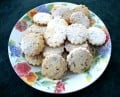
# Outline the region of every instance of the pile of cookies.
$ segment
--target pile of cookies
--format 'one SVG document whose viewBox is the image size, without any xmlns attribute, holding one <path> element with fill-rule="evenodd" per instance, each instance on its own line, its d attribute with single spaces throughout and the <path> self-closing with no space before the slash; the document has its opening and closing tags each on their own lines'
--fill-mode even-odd
<svg viewBox="0 0 120 97">
<path fill-rule="evenodd" d="M 82 5 L 77 5 L 76 7 L 72 8 L 62 5 L 56 5 L 58 6 L 54 6 L 50 14 L 48 13 L 40 12 L 36 13 L 33 17 L 34 24 L 27 29 L 21 40 L 21 49 L 25 56 L 25 58 L 29 64 L 38 66 L 41 65 L 42 73 L 45 76 L 52 79 L 59 79 L 63 77 L 63 76 L 68 70 L 75 73 L 80 73 L 90 68 L 91 65 L 93 60 L 93 54 L 94 54 L 93 50 L 96 46 L 100 46 L 104 44 L 106 39 L 106 35 L 105 34 L 101 29 L 94 27 L 92 27 L 92 23 L 90 18 L 89 17 L 89 10 L 86 6 Z"/>
</svg>

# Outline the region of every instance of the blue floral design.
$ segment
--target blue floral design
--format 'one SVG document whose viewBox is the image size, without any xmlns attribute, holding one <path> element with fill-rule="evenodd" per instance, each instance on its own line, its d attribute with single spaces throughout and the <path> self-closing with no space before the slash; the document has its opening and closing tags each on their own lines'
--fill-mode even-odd
<svg viewBox="0 0 120 97">
<path fill-rule="evenodd" d="M 14 45 L 10 45 L 11 56 L 13 56 L 20 57 L 21 55 L 21 49 L 18 47 Z"/>
<path fill-rule="evenodd" d="M 9 43 L 9 48 L 11 53 L 11 57 L 12 56 L 16 57 L 14 56 L 19 57 L 21 56 L 21 51 L 20 47 L 15 46 L 15 44 L 16 44 L 14 40 L 10 40 Z"/>
<path fill-rule="evenodd" d="M 44 5 L 40 5 L 42 6 L 38 6 L 37 9 L 36 7 L 37 11 L 42 12 L 50 13 L 50 10 Z"/>
<path fill-rule="evenodd" d="M 111 48 L 111 44 L 109 40 L 105 45 L 97 49 L 98 54 L 101 55 L 105 55 L 110 52 Z"/>
</svg>

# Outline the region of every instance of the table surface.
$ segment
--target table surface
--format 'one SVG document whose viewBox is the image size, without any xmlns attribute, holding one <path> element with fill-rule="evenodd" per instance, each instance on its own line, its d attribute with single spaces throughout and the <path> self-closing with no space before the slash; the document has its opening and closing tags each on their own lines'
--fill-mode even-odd
<svg viewBox="0 0 120 97">
<path fill-rule="evenodd" d="M 120 28 L 119 30 L 120 22 L 120 7 L 119 5 L 120 1 L 118 0 L 65 0 L 64 1 L 69 2 L 77 3 L 77 4 L 81 3 L 86 5 L 101 18 L 106 25 L 110 33 L 112 40 L 112 54 L 111 59 L 107 68 L 102 76 L 94 83 L 88 87 L 80 91 L 73 93 L 65 95 L 64 96 L 69 96 L 80 97 L 120 97 L 120 59 L 119 55 L 120 51 L 119 52 L 120 46 Z M 9 60 L 8 55 L 7 49 L 9 36 L 13 27 L 19 18 L 25 13 L 29 10 L 39 5 L 49 2 L 53 2 L 56 0 L 1 0 L 0 5 L 0 53 L 0 97 L 40 97 L 56 96 L 56 95 L 50 94 L 44 93 L 34 89 L 25 84 L 15 73 L 12 68 Z M 56 1 L 59 2 L 64 0 L 58 0 Z M 58 96 L 62 96 L 64 95 L 57 95 Z"/>
</svg>

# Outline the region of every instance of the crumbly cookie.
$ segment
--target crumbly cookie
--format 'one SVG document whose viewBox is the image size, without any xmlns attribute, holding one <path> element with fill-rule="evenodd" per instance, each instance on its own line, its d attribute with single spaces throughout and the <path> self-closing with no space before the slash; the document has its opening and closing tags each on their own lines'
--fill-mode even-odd
<svg viewBox="0 0 120 97">
<path fill-rule="evenodd" d="M 27 32 L 40 33 L 42 36 L 43 34 L 46 30 L 46 26 L 39 26 L 35 24 L 31 25 L 28 29 L 27 27 Z"/>
<path fill-rule="evenodd" d="M 44 47 L 44 42 L 43 38 L 40 33 L 27 33 L 22 37 L 21 44 L 21 48 L 24 54 L 28 55 L 29 56 L 33 56 L 38 55 L 43 51 Z"/>
<path fill-rule="evenodd" d="M 61 56 L 57 54 L 50 54 L 52 55 L 48 55 L 43 61 L 42 66 L 42 74 L 47 77 L 53 79 L 58 79 L 62 78 L 62 77 L 67 70 L 67 64 L 64 58 Z"/>
<path fill-rule="evenodd" d="M 80 11 L 81 12 L 88 17 L 89 17 L 89 9 L 84 5 L 77 5 L 76 7 L 72 9 L 73 12 L 77 12 Z"/>
<path fill-rule="evenodd" d="M 42 62 L 43 58 L 41 54 L 40 55 L 32 56 L 25 55 L 25 58 L 29 64 L 36 66 L 38 66 L 42 64 Z"/>
<path fill-rule="evenodd" d="M 61 5 L 58 6 L 54 6 L 51 12 L 54 17 L 62 17 L 64 19 L 69 23 L 70 23 L 70 17 L 72 12 L 70 8 L 66 6 L 63 5 L 59 6 Z"/>
<path fill-rule="evenodd" d="M 70 17 L 70 22 L 73 23 L 79 23 L 85 26 L 85 27 L 89 27 L 90 23 L 90 22 L 87 16 L 86 16 L 81 12 L 73 12 Z"/>
<path fill-rule="evenodd" d="M 51 54 L 57 54 L 61 55 L 64 51 L 64 46 L 62 46 L 54 48 L 47 46 L 46 46 L 43 52 L 43 56 L 45 57 Z"/>
<path fill-rule="evenodd" d="M 51 47 L 59 47 L 62 43 L 63 45 L 65 38 L 66 40 L 66 31 L 65 31 L 67 24 L 65 20 L 60 18 L 55 18 L 49 22 L 45 33 L 44 32 L 44 37 L 46 41 L 47 44 Z"/>
<path fill-rule="evenodd" d="M 89 49 L 89 46 L 87 42 L 86 42 L 82 44 L 74 45 L 76 44 L 71 44 L 70 42 L 66 42 L 65 44 L 65 48 L 67 52 L 69 52 L 76 48 L 82 47 L 88 49 Z"/>
<path fill-rule="evenodd" d="M 48 23 L 52 18 L 52 17 L 49 13 L 39 12 L 33 16 L 33 21 L 38 24 L 41 25 L 47 25 Z"/>
<path fill-rule="evenodd" d="M 81 24 L 70 24 L 72 25 L 68 26 L 67 30 L 66 28 L 67 39 L 73 44 L 81 44 L 87 40 L 87 31 L 86 27 Z"/>
<path fill-rule="evenodd" d="M 93 45 L 99 46 L 104 44 L 106 39 L 106 34 L 104 32 L 104 30 L 103 32 L 100 28 L 94 27 L 90 27 L 88 30 L 88 39 L 89 43 L 91 43 Z"/>
<path fill-rule="evenodd" d="M 88 69 L 90 68 L 93 58 L 90 52 L 85 48 L 79 47 L 80 48 L 75 48 L 75 49 L 71 51 L 67 57 L 68 66 L 70 70 L 71 71 L 75 73 L 79 73 L 83 72 Z"/>
</svg>

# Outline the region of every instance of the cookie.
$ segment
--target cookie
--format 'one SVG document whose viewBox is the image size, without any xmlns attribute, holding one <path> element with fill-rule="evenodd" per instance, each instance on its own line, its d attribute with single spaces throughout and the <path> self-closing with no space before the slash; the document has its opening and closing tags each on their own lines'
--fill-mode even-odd
<svg viewBox="0 0 120 97">
<path fill-rule="evenodd" d="M 28 63 L 32 65 L 37 66 L 41 65 L 42 63 L 43 58 L 41 54 L 40 55 L 32 56 L 25 55 L 25 58 Z"/>
<path fill-rule="evenodd" d="M 61 55 L 64 51 L 64 46 L 59 46 L 61 47 L 54 48 L 47 46 L 46 46 L 43 52 L 43 56 L 45 57 L 51 54 L 57 54 Z"/>
<path fill-rule="evenodd" d="M 84 5 L 77 5 L 76 7 L 72 9 L 73 12 L 77 12 L 80 11 L 81 12 L 88 17 L 89 17 L 89 9 Z"/>
<path fill-rule="evenodd" d="M 70 18 L 70 22 L 73 23 L 79 23 L 85 26 L 85 27 L 89 27 L 90 23 L 90 22 L 87 16 L 86 16 L 81 12 L 75 12 L 71 14 Z"/>
<path fill-rule="evenodd" d="M 82 47 L 88 49 L 89 49 L 89 46 L 87 42 L 86 42 L 82 44 L 77 44 L 79 45 L 72 44 L 68 42 L 65 43 L 65 48 L 67 52 L 69 52 L 76 48 Z"/>
<path fill-rule="evenodd" d="M 90 44 L 94 45 L 99 46 L 104 44 L 106 40 L 106 34 L 104 33 L 105 32 L 100 29 L 101 28 L 94 27 L 90 27 L 88 30 L 88 40 Z"/>
<path fill-rule="evenodd" d="M 75 48 L 75 49 L 71 51 L 67 57 L 68 66 L 70 70 L 71 71 L 75 73 L 79 73 L 83 72 L 88 69 L 90 68 L 93 58 L 90 52 L 85 48 L 79 47 L 80 48 Z"/>
<path fill-rule="evenodd" d="M 44 47 L 44 42 L 43 38 L 40 33 L 27 33 L 22 37 L 21 44 L 21 48 L 23 53 L 29 56 L 33 56 L 38 55 L 43 51 Z"/>
<path fill-rule="evenodd" d="M 65 38 L 66 40 L 66 31 L 65 31 L 67 24 L 65 20 L 60 18 L 55 18 L 49 22 L 45 33 L 44 32 L 44 37 L 47 44 L 51 47 L 59 47 L 62 43 L 63 45 Z"/>
<path fill-rule="evenodd" d="M 46 26 L 39 26 L 35 24 L 32 25 L 28 28 L 27 29 L 28 32 L 39 33 L 42 35 L 43 35 L 43 34 L 46 30 Z"/>
<path fill-rule="evenodd" d="M 39 12 L 33 16 L 33 20 L 36 24 L 43 25 L 47 25 L 48 23 L 52 18 L 52 17 L 49 13 Z"/>
<path fill-rule="evenodd" d="M 54 6 L 51 12 L 51 14 L 55 17 L 60 17 L 64 19 L 69 23 L 70 23 L 70 17 L 72 12 L 70 8 L 66 6 L 62 5 L 60 6 L 59 4 L 58 6 Z"/>
<path fill-rule="evenodd" d="M 67 70 L 67 64 L 64 58 L 61 56 L 57 54 L 50 54 L 52 55 L 48 55 L 43 61 L 42 66 L 42 74 L 47 77 L 53 79 L 58 79 L 62 78 L 65 73 Z"/>
<path fill-rule="evenodd" d="M 86 27 L 81 24 L 70 24 L 72 25 L 68 26 L 66 30 L 67 38 L 72 44 L 80 44 L 84 43 L 87 39 L 87 31 Z"/>
</svg>

